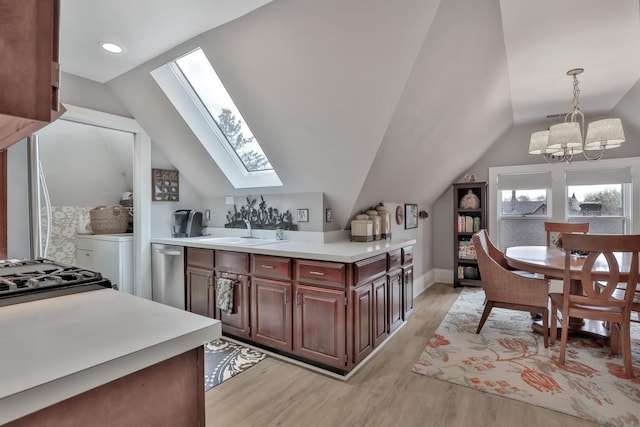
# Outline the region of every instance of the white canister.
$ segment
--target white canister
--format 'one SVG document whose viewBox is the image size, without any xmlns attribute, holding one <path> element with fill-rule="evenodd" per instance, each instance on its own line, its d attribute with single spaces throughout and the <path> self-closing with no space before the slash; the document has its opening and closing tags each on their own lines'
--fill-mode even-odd
<svg viewBox="0 0 640 427">
<path fill-rule="evenodd" d="M 357 242 L 368 242 L 373 240 L 373 221 L 370 220 L 368 215 L 362 214 L 358 214 L 355 219 L 351 221 L 351 240 Z"/>
<path fill-rule="evenodd" d="M 365 212 L 368 216 L 371 221 L 372 219 L 373 225 L 373 239 L 376 240 L 380 240 L 381 238 L 381 218 L 376 210 L 369 210 Z"/>
<path fill-rule="evenodd" d="M 381 219 L 381 239 L 391 239 L 391 223 L 390 214 L 386 210 L 385 206 L 381 204 L 376 207 L 376 210 Z"/>
</svg>

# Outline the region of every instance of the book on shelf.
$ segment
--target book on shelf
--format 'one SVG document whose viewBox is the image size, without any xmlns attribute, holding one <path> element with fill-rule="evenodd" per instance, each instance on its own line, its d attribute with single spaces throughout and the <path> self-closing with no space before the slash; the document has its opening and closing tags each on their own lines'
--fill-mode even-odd
<svg viewBox="0 0 640 427">
<path fill-rule="evenodd" d="M 458 244 L 458 259 L 471 259 L 473 260 L 477 259 L 476 254 L 475 248 L 471 240 L 460 240 Z"/>
<path fill-rule="evenodd" d="M 479 279 L 479 271 L 477 267 L 471 266 L 464 266 L 460 265 L 457 269 L 457 275 L 458 279 L 470 279 L 475 280 Z"/>
<path fill-rule="evenodd" d="M 475 232 L 479 231 L 480 227 L 480 218 L 476 216 L 477 217 L 465 215 L 458 215 L 458 220 L 457 224 L 458 232 Z"/>
</svg>

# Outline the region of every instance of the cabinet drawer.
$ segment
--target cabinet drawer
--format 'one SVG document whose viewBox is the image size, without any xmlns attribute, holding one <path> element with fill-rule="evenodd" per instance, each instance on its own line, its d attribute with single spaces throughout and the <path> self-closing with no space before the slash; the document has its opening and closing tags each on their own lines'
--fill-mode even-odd
<svg viewBox="0 0 640 427">
<path fill-rule="evenodd" d="M 188 247 L 187 250 L 187 265 L 212 270 L 214 267 L 214 251 L 211 249 L 196 248 Z"/>
<path fill-rule="evenodd" d="M 412 246 L 407 246 L 402 248 L 402 265 L 407 265 L 413 262 L 413 251 L 414 247 Z"/>
<path fill-rule="evenodd" d="M 304 260 L 297 260 L 296 265 L 296 277 L 298 281 L 310 284 L 315 284 L 325 286 L 341 288 L 345 288 L 346 268 L 345 264 L 337 263 L 314 261 Z"/>
<path fill-rule="evenodd" d="M 260 255 L 252 255 L 252 273 L 257 276 L 269 278 L 290 280 L 292 277 L 292 259 L 290 258 L 279 257 Z"/>
<path fill-rule="evenodd" d="M 386 254 L 382 254 L 377 256 L 355 262 L 355 285 L 357 286 L 361 284 L 371 282 L 372 280 L 385 274 L 387 265 Z"/>
<path fill-rule="evenodd" d="M 76 247 L 77 249 L 88 250 L 93 250 L 93 239 L 83 236 L 76 236 Z"/>
<path fill-rule="evenodd" d="M 402 264 L 402 254 L 401 249 L 395 249 L 397 250 L 390 251 L 388 254 L 388 271 L 393 270 L 400 267 Z"/>
<path fill-rule="evenodd" d="M 215 251 L 215 258 L 216 270 L 236 273 L 241 274 L 249 274 L 249 254 L 240 252 L 222 251 Z"/>
</svg>

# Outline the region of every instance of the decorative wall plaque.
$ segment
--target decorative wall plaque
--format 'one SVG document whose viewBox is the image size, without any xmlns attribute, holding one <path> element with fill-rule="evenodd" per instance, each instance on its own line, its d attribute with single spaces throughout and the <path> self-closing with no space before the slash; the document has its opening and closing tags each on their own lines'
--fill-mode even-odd
<svg viewBox="0 0 640 427">
<path fill-rule="evenodd" d="M 154 168 L 152 171 L 152 201 L 179 201 L 179 170 L 158 169 Z"/>
</svg>

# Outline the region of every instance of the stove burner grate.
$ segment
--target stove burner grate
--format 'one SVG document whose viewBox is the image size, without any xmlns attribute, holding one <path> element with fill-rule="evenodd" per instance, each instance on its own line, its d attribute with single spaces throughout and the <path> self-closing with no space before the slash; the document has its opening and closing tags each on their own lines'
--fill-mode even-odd
<svg viewBox="0 0 640 427">
<path fill-rule="evenodd" d="M 0 306 L 23 301 L 7 301 L 21 295 L 21 300 L 28 301 L 38 299 L 47 298 L 64 294 L 83 292 L 89 290 L 108 288 L 112 287 L 110 281 L 97 272 L 78 267 L 67 265 L 46 259 L 37 259 L 33 260 L 20 260 L 8 262 L 0 262 Z"/>
</svg>

